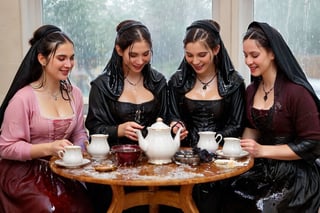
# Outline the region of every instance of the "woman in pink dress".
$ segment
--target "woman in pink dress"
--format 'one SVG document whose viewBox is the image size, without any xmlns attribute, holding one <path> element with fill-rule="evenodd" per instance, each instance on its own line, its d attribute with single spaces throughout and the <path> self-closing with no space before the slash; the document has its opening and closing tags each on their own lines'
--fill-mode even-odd
<svg viewBox="0 0 320 213">
<path fill-rule="evenodd" d="M 53 173 L 50 169 L 48 159 L 56 154 L 66 146 L 74 144 L 84 147 L 84 141 L 88 140 L 83 121 L 83 107 L 82 94 L 78 88 L 71 85 L 68 78 L 74 65 L 74 45 L 70 38 L 58 28 L 52 25 L 44 25 L 35 31 L 33 37 L 29 42 L 31 46 L 20 66 L 5 98 L 0 109 L 0 122 L 1 126 L 0 145 L 0 198 L 0 212 L 92 212 L 89 200 L 86 195 L 85 187 L 81 183 L 63 178 Z"/>
</svg>

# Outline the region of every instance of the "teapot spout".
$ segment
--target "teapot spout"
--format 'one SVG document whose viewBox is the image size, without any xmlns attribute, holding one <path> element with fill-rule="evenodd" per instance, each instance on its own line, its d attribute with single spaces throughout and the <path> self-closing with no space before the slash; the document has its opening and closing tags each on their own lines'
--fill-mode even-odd
<svg viewBox="0 0 320 213">
<path fill-rule="evenodd" d="M 138 142 L 140 147 L 143 151 L 147 151 L 147 142 L 145 138 L 143 136 L 141 130 L 136 130 L 136 133 L 138 137 Z"/>
<path fill-rule="evenodd" d="M 177 132 L 174 138 L 174 143 L 176 144 L 177 148 L 180 146 L 180 134 L 183 128 L 184 127 L 180 127 Z"/>
</svg>

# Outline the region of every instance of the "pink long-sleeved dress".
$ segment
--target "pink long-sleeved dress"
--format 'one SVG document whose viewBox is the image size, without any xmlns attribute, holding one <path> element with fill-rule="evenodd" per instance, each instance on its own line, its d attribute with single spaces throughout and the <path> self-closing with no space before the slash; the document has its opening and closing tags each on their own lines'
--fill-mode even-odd
<svg viewBox="0 0 320 213">
<path fill-rule="evenodd" d="M 37 98 L 31 86 L 26 86 L 18 91 L 11 100 L 5 112 L 4 118 L 1 129 L 0 142 L 0 155 L 2 159 L 0 161 L 0 212 L 32 212 L 36 210 L 38 212 L 91 212 L 90 202 L 86 196 L 86 191 L 81 183 L 63 178 L 56 175 L 50 170 L 48 163 L 46 159 L 31 159 L 30 152 L 32 144 L 49 143 L 59 139 L 67 139 L 77 145 L 84 147 L 84 142 L 87 138 L 83 120 L 83 106 L 82 95 L 80 91 L 77 87 L 73 87 L 70 103 L 74 113 L 73 115 L 68 117 L 50 118 L 42 115 L 39 107 Z"/>
</svg>

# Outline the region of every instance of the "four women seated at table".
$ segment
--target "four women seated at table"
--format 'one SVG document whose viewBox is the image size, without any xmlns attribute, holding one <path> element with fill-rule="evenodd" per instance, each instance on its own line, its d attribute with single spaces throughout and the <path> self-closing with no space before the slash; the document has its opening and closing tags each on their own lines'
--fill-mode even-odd
<svg viewBox="0 0 320 213">
<path fill-rule="evenodd" d="M 199 139 L 198 131 L 215 131 L 225 136 L 241 137 L 241 147 L 256 159 L 254 167 L 246 173 L 237 177 L 215 183 L 197 185 L 194 190 L 194 198 L 200 212 L 292 212 L 317 212 L 320 206 L 320 169 L 315 160 L 320 156 L 320 121 L 319 116 L 320 102 L 286 43 L 278 32 L 268 24 L 255 22 L 251 23 L 243 39 L 243 52 L 253 80 L 245 92 L 244 80 L 234 68 L 219 34 L 219 25 L 211 20 L 199 20 L 192 23 L 186 30 L 186 34 L 183 40 L 185 55 L 178 69 L 170 78 L 168 83 L 163 75 L 151 67 L 152 47 L 151 36 L 147 27 L 138 21 L 126 20 L 118 25 L 112 56 L 102 74 L 92 81 L 89 99 L 89 110 L 85 124 L 90 134 L 100 133 L 109 135 L 108 140 L 111 146 L 118 144 L 137 143 L 136 129 L 140 129 L 146 135 L 146 128 L 155 122 L 157 117 L 162 117 L 172 128 L 173 135 L 182 126 L 181 146 L 194 147 Z M 14 89 L 11 88 L 1 108 L 2 130 L 0 141 L 0 153 L 2 158 L 23 161 L 53 155 L 65 145 L 86 140 L 86 136 L 79 117 L 77 124 L 73 124 L 74 116 L 80 116 L 82 110 L 80 93 L 75 86 L 72 91 L 67 78 L 73 64 L 73 44 L 58 28 L 54 28 L 32 42 L 30 61 L 24 62 L 21 69 L 30 71 L 18 71 L 21 81 L 15 80 Z M 88 189 L 105 201 L 105 196 L 112 196 L 110 188 L 88 184 Z M 0 194 L 0 207 L 5 213 L 18 206 L 14 203 L 8 205 L 5 198 L 8 194 L 3 185 Z M 41 115 L 45 115 L 52 128 L 54 137 L 43 138 L 45 134 L 38 124 L 43 119 Z M 18 164 L 14 161 L 1 160 L 1 172 L 12 165 Z M 109 204 L 100 206 L 94 202 L 95 212 L 105 212 Z M 2 172 L 1 178 L 7 180 L 11 177 Z M 22 163 L 32 169 L 31 160 Z M 146 209 L 137 208 L 129 211 L 141 212 Z M 20 111 L 19 122 L 14 119 Z M 13 196 L 20 200 L 24 196 Z M 24 74 L 36 70 L 34 74 Z M 54 102 L 49 107 L 47 101 Z M 32 119 L 39 113 L 38 119 Z M 31 93 L 26 97 L 23 93 Z"/>
</svg>

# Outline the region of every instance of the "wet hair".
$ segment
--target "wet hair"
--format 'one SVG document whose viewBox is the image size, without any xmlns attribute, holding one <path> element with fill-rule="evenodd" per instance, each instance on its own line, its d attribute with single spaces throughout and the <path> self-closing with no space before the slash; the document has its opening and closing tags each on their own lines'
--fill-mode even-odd
<svg viewBox="0 0 320 213">
<path fill-rule="evenodd" d="M 127 48 L 135 42 L 144 40 L 149 44 L 151 49 L 152 49 L 152 45 L 151 36 L 149 31 L 145 25 L 144 25 L 140 22 L 132 20 L 125 20 L 118 25 L 116 29 L 117 33 L 116 42 L 115 40 L 115 45 L 117 45 L 123 50 L 127 49 Z"/>
<path fill-rule="evenodd" d="M 31 83 L 37 80 L 42 76 L 43 70 L 42 66 L 38 60 L 38 54 L 42 54 L 48 61 L 54 56 L 57 49 L 60 45 L 69 42 L 73 44 L 72 40 L 64 33 L 61 30 L 61 29 L 53 25 L 43 25 L 34 32 L 33 37 L 29 40 L 30 48 L 23 60 L 15 76 L 0 108 L 0 124 L 2 124 L 4 113 L 7 107 L 9 102 L 18 90 Z M 68 78 L 66 81 L 60 81 L 60 89 L 62 97 L 66 100 L 70 100 L 68 92 L 72 91 L 72 87 Z M 67 97 L 64 97 L 62 90 L 67 91 Z M 43 86 L 45 82 L 43 82 L 37 87 L 40 88 Z"/>
<path fill-rule="evenodd" d="M 41 54 L 49 61 L 51 57 L 53 57 L 58 47 L 62 44 L 69 42 L 74 45 L 73 41 L 64 33 L 57 27 L 52 25 L 44 25 L 37 29 L 34 33 L 33 37 L 29 41 L 29 45 L 30 43 L 31 47 L 35 46 L 36 50 L 36 55 Z M 32 81 L 27 83 L 31 83 L 31 82 L 39 79 L 42 74 L 43 71 L 40 63 L 36 60 L 33 65 L 32 69 L 29 75 L 32 79 Z"/>
<path fill-rule="evenodd" d="M 206 29 L 204 24 L 203 29 L 198 26 L 194 25 L 189 26 L 187 29 L 185 37 L 183 41 L 185 47 L 188 43 L 200 41 L 204 43 L 208 48 L 212 49 L 216 47 L 216 46 L 220 44 L 220 36 L 218 36 L 220 29 L 220 27 L 218 23 L 212 20 L 208 19 L 209 20 L 202 20 L 205 22 L 210 26 L 211 25 L 212 29 L 211 29 Z M 211 30 L 215 28 L 215 32 Z"/>
<path fill-rule="evenodd" d="M 112 55 L 106 66 L 104 70 L 104 72 L 108 70 L 116 70 L 116 71 L 121 73 L 122 71 L 122 57 L 118 55 L 117 51 L 116 50 L 116 45 L 117 45 L 122 49 L 120 50 L 124 50 L 131 46 L 136 42 L 142 41 L 146 41 L 149 45 L 152 53 L 152 44 L 151 35 L 148 29 L 145 25 L 138 21 L 132 20 L 125 20 L 118 24 L 116 28 L 117 34 L 115 41 L 115 43 Z M 144 67 L 142 71 L 143 75 L 145 75 L 145 73 L 150 66 L 150 64 Z"/>
<path fill-rule="evenodd" d="M 320 102 L 313 88 L 309 82 L 303 70 L 293 54 L 291 50 L 282 36 L 278 30 L 266 23 L 254 21 L 249 24 L 247 31 L 244 36 L 243 41 L 247 39 L 256 39 L 257 44 L 273 52 L 278 72 L 287 77 L 291 81 L 296 84 L 300 85 L 306 88 L 312 95 L 317 105 L 319 112 L 320 110 Z M 259 77 L 252 77 L 252 81 L 260 80 Z"/>
<path fill-rule="evenodd" d="M 186 28 L 186 33 L 183 42 L 185 46 L 189 43 L 198 41 L 203 43 L 207 48 L 214 49 L 219 45 L 220 46 L 219 50 L 217 54 L 213 59 L 213 63 L 215 64 L 218 76 L 218 80 L 219 79 L 223 80 L 218 82 L 223 82 L 224 84 L 230 86 L 235 79 L 234 76 L 235 70 L 231 60 L 222 40 L 219 32 L 220 28 L 219 24 L 213 20 L 209 19 L 203 19 L 201 20 L 194 21 L 191 25 Z M 196 78 L 196 74 L 194 70 L 191 65 L 187 61 L 185 55 L 177 70 L 181 70 L 181 75 L 178 83 L 181 87 L 186 88 L 184 86 L 186 81 L 192 81 Z M 231 89 L 227 92 L 232 91 Z M 237 88 L 236 86 L 232 88 Z M 221 93 L 220 93 L 222 95 L 226 95 Z"/>
<path fill-rule="evenodd" d="M 188 43 L 192 43 L 198 41 L 203 43 L 207 48 L 212 50 L 216 47 L 221 44 L 221 38 L 219 34 L 220 29 L 220 25 L 215 21 L 210 19 L 203 19 L 205 20 L 201 20 L 193 22 L 189 27 L 187 27 L 185 36 L 183 40 L 184 48 L 185 48 Z M 216 66 L 218 66 L 220 59 L 221 61 L 220 54 L 218 54 L 215 58 L 214 56 L 214 61 L 213 61 Z"/>
<path fill-rule="evenodd" d="M 266 49 L 268 50 L 266 51 L 272 51 L 272 49 L 269 41 L 264 32 L 261 28 L 257 27 L 249 27 L 243 38 L 243 42 L 244 41 L 248 39 L 251 39 L 256 41 L 258 46 L 260 46 Z"/>
</svg>

